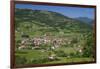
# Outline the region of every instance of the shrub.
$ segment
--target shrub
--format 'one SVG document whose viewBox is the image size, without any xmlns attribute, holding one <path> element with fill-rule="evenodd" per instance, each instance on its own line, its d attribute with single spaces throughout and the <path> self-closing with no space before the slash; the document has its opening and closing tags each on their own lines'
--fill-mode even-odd
<svg viewBox="0 0 100 69">
<path fill-rule="evenodd" d="M 73 38 L 71 42 L 72 43 L 77 43 L 78 41 L 78 39 L 77 38 Z"/>
<path fill-rule="evenodd" d="M 31 63 L 37 64 L 41 64 L 49 61 L 48 58 L 44 57 L 46 58 L 44 58 L 32 59 L 32 62 Z"/>
<path fill-rule="evenodd" d="M 16 47 L 18 48 L 21 42 L 21 40 L 17 40 L 16 43 Z"/>
<path fill-rule="evenodd" d="M 75 53 L 70 53 L 69 56 L 71 57 L 75 57 Z"/>
<path fill-rule="evenodd" d="M 21 54 L 27 54 L 29 52 L 23 51 L 16 50 L 16 53 Z M 19 57 L 19 56 L 18 55 L 18 57 Z"/>
<path fill-rule="evenodd" d="M 67 57 L 67 55 L 64 51 L 60 50 L 59 51 L 55 51 L 56 55 L 60 57 Z"/>
<path fill-rule="evenodd" d="M 86 48 L 83 52 L 83 57 L 92 57 L 93 55 L 93 51 L 92 47 L 90 47 Z"/>
<path fill-rule="evenodd" d="M 81 53 L 77 51 L 74 56 L 77 57 L 82 57 L 82 54 Z"/>
<path fill-rule="evenodd" d="M 16 59 L 16 63 L 17 65 L 26 64 L 27 63 L 27 59 L 24 57 L 19 56 L 17 55 L 15 59 Z"/>
<path fill-rule="evenodd" d="M 32 64 L 41 64 L 52 61 L 56 61 L 60 59 L 56 57 L 55 59 L 51 60 L 47 57 L 42 57 L 40 58 L 35 58 L 34 60 L 34 57 L 31 61 Z"/>
<path fill-rule="evenodd" d="M 29 38 L 29 35 L 25 34 L 21 35 L 22 38 Z"/>
<path fill-rule="evenodd" d="M 93 54 L 95 50 L 94 49 L 94 44 L 95 46 L 94 41 L 93 34 L 92 33 L 88 33 L 87 37 L 86 38 L 86 45 L 84 47 L 83 53 L 83 57 L 93 57 Z"/>
</svg>

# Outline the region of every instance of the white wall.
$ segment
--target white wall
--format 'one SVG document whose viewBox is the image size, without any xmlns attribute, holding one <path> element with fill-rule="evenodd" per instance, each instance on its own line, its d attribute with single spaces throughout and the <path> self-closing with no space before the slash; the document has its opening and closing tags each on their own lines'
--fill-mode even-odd
<svg viewBox="0 0 100 69">
<path fill-rule="evenodd" d="M 0 69 L 9 69 L 10 65 L 10 0 L 0 0 Z M 99 28 L 100 24 L 100 4 L 99 6 L 100 2 L 99 0 L 27 0 L 30 1 L 34 1 L 49 2 L 61 3 L 74 4 L 82 4 L 86 5 L 84 4 L 89 5 L 97 5 L 97 64 L 91 64 L 77 65 L 69 65 L 59 66 L 45 67 L 33 68 L 36 69 L 99 69 L 100 67 L 100 53 L 99 55 L 100 49 L 100 45 L 99 47 L 100 43 L 100 30 L 99 32 L 100 26 Z"/>
</svg>

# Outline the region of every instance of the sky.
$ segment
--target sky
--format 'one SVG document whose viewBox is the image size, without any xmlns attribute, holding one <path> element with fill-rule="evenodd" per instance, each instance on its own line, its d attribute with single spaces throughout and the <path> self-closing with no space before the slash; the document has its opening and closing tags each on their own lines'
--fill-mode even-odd
<svg viewBox="0 0 100 69">
<path fill-rule="evenodd" d="M 25 4 L 17 4 L 16 3 L 15 8 L 27 9 L 38 10 L 44 10 L 56 12 L 60 13 L 71 18 L 84 17 L 88 17 L 89 18 L 94 19 L 94 10 L 96 9 L 92 8 L 88 8 L 76 7 L 62 6 L 57 6 L 43 5 L 39 5 Z"/>
</svg>

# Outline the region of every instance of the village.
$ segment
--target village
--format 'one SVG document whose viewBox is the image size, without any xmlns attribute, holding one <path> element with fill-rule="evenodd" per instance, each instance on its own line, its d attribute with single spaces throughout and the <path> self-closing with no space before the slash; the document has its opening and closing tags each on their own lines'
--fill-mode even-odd
<svg viewBox="0 0 100 69">
<path fill-rule="evenodd" d="M 49 34 L 44 34 L 43 37 L 39 37 L 29 38 L 29 36 L 25 35 L 22 36 L 22 40 L 19 44 L 18 50 L 28 50 L 26 49 L 33 50 L 38 50 L 36 51 L 41 50 L 41 52 L 45 52 L 52 51 L 49 53 L 48 54 L 48 59 L 53 60 L 57 57 L 56 54 L 57 53 L 50 53 L 55 51 L 55 49 L 59 48 L 63 48 L 64 45 L 66 49 L 68 44 L 69 46 L 72 42 L 72 40 L 70 39 L 63 38 L 59 37 L 59 38 L 52 36 Z M 74 47 L 73 50 L 78 51 L 81 55 L 82 53 L 83 46 L 82 48 L 79 44 L 78 46 Z M 66 57 L 70 58 L 72 56 L 69 55 Z M 75 46 L 75 44 L 73 45 Z"/>
</svg>

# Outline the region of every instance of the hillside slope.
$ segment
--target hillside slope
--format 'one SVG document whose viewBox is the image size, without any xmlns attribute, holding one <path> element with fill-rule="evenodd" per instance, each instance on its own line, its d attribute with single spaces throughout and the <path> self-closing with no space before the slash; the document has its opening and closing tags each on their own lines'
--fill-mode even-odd
<svg viewBox="0 0 100 69">
<path fill-rule="evenodd" d="M 15 13 L 15 23 L 16 21 L 15 26 L 16 30 L 22 31 L 26 29 L 26 32 L 30 30 L 28 29 L 32 29 L 33 33 L 34 31 L 49 32 L 55 32 L 53 31 L 58 32 L 62 32 L 60 31 L 65 32 L 69 31 L 72 32 L 79 32 L 83 33 L 84 32 L 89 31 L 91 30 L 91 26 L 90 26 L 87 24 L 83 22 L 70 18 L 59 13 L 55 12 L 40 10 L 23 9 L 20 9 L 16 8 Z"/>
</svg>

